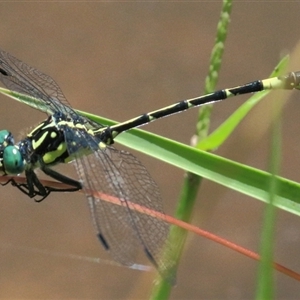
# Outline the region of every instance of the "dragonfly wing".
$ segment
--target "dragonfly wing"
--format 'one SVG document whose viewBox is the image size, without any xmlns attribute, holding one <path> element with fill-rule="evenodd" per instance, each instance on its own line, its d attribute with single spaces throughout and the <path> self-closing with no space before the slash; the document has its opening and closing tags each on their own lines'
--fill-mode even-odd
<svg viewBox="0 0 300 300">
<path fill-rule="evenodd" d="M 125 265 L 131 265 L 135 263 L 137 246 L 141 245 L 147 255 L 163 276 L 169 278 L 174 276 L 173 272 L 174 264 L 172 260 L 164 260 L 161 255 L 169 234 L 169 225 L 162 219 L 156 218 L 153 211 L 163 214 L 162 202 L 158 186 L 151 177 L 144 166 L 131 153 L 124 151 L 120 151 L 110 146 L 99 148 L 99 140 L 84 131 L 66 128 L 65 134 L 70 153 L 80 153 L 78 146 L 82 149 L 88 146 L 93 154 L 76 158 L 76 168 L 79 176 L 82 181 L 84 190 L 89 202 L 95 227 L 102 242 L 116 260 Z M 107 202 L 107 198 L 112 199 L 115 203 Z M 138 210 L 133 209 L 134 205 Z"/>
<path fill-rule="evenodd" d="M 0 49 L 0 79 L 5 86 L 9 89 L 18 92 L 31 96 L 40 100 L 50 109 L 52 113 L 60 111 L 67 115 L 75 116 L 75 112 L 70 106 L 63 93 L 58 85 L 53 78 L 30 66 L 6 52 Z"/>
</svg>

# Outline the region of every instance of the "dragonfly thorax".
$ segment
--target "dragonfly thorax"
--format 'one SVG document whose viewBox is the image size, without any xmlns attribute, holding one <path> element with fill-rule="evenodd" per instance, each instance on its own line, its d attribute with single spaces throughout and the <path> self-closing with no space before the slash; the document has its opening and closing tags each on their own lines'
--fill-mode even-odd
<svg viewBox="0 0 300 300">
<path fill-rule="evenodd" d="M 66 144 L 63 130 L 60 129 L 57 119 L 55 115 L 48 118 L 48 119 L 41 123 L 33 130 L 28 134 L 26 139 L 20 142 L 19 145 L 23 150 L 23 152 L 27 152 L 27 162 L 34 166 L 39 164 L 40 160 L 46 165 L 53 165 L 58 163 L 65 162 L 65 159 L 69 156 Z M 28 148 L 30 149 L 28 153 Z"/>
</svg>

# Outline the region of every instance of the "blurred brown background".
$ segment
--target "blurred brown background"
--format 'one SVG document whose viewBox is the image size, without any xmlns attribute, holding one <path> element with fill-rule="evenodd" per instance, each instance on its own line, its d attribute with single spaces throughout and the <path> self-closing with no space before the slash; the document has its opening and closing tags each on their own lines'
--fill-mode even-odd
<svg viewBox="0 0 300 300">
<path fill-rule="evenodd" d="M 222 2 L 209 2 L 93 3 L 0 3 L 0 47 L 55 78 L 73 107 L 121 121 L 174 102 L 201 94 Z M 69 194 L 53 194 L 41 204 L 37 204 L 14 188 L 0 186 L 0 298 L 61 299 L 147 299 L 154 275 L 108 265 L 92 263 L 72 258 L 71 254 L 111 259 L 101 247 L 94 234 L 85 197 L 79 193 Z M 284 1 L 235 2 L 218 88 L 228 87 L 268 76 L 282 54 L 293 50 L 299 38 L 299 15 L 300 3 Z M 173 291 L 171 299 L 252 299 L 255 294 L 257 263 L 221 246 L 191 234 L 178 272 L 178 285 Z M 206 180 L 202 186 L 192 223 L 253 250 L 258 251 L 264 204 Z M 272 96 L 265 103 L 257 106 L 217 153 L 233 160 L 266 170 L 268 164 L 269 130 L 268 110 Z M 282 175 L 294 180 L 300 181 L 299 132 L 300 95 L 294 93 L 294 99 L 288 102 L 284 109 L 283 130 Z M 300 272 L 300 239 L 299 218 L 288 213 L 278 212 L 276 261 Z M 181 170 L 136 153 L 160 186 L 167 214 L 173 214 L 183 175 Z M 0 127 L 10 129 L 16 135 L 45 118 L 43 114 L 2 96 Z M 148 130 L 185 143 L 189 142 L 194 131 L 197 109 L 159 121 L 144 128 Z M 299 297 L 300 283 L 277 272 L 276 277 L 277 299 L 294 299 Z M 245 98 L 240 97 L 214 106 L 212 129 L 229 116 Z M 33 249 L 48 250 L 49 254 L 37 253 Z M 56 252 L 67 254 L 68 258 L 56 257 Z"/>
</svg>

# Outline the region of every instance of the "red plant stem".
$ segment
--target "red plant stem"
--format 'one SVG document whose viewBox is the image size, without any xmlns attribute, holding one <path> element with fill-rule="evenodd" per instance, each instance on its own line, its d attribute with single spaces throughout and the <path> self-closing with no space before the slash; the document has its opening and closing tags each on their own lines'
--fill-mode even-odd
<svg viewBox="0 0 300 300">
<path fill-rule="evenodd" d="M 260 261 L 260 256 L 256 253 L 238 245 L 220 237 L 209 232 L 201 229 L 196 226 L 192 225 L 180 220 L 174 218 L 170 216 L 150 209 L 129 201 L 127 200 L 126 202 L 129 208 L 137 211 L 165 221 L 169 223 L 180 227 L 201 236 L 211 240 L 255 260 Z M 88 191 L 92 194 L 97 198 L 112 203 L 116 205 L 122 205 L 125 201 L 116 197 L 104 194 L 100 192 L 94 191 Z M 274 268 L 280 272 L 299 281 L 300 281 L 300 274 L 289 269 L 275 262 L 274 263 Z M 6 183 L 10 179 L 14 179 L 18 183 L 26 183 L 26 178 L 17 176 L 12 177 L 6 176 L 0 176 L 0 183 Z M 57 188 L 68 188 L 69 186 L 61 183 L 45 180 L 40 180 L 44 186 L 49 186 Z"/>
</svg>

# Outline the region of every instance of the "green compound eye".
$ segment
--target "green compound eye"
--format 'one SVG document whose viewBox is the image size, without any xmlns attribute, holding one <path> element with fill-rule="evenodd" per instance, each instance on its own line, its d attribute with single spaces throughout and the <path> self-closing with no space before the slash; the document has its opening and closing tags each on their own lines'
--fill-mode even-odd
<svg viewBox="0 0 300 300">
<path fill-rule="evenodd" d="M 0 133 L 0 144 L 2 144 L 7 141 L 8 137 L 10 136 L 10 132 L 6 130 L 1 130 Z"/>
<path fill-rule="evenodd" d="M 22 156 L 19 150 L 19 149 L 14 146 L 11 145 L 6 147 L 5 148 L 3 152 L 3 162 L 5 170 L 7 174 L 12 174 L 16 175 L 24 171 L 24 165 Z"/>
</svg>

